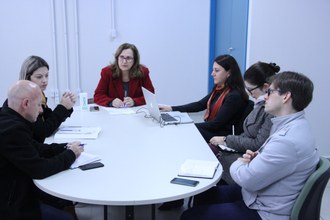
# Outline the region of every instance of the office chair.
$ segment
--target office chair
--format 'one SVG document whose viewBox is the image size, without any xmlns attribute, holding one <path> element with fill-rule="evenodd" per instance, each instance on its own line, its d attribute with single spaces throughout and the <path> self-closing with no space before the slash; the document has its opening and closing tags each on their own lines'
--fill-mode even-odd
<svg viewBox="0 0 330 220">
<path fill-rule="evenodd" d="M 254 106 L 254 102 L 251 100 L 249 100 L 247 106 L 246 106 L 242 115 L 240 119 L 239 120 L 237 125 L 235 125 L 235 134 L 238 135 L 242 133 L 243 133 L 244 129 L 243 131 L 243 125 L 244 121 L 246 118 L 250 113 L 253 110 Z"/>
<path fill-rule="evenodd" d="M 320 212 L 323 194 L 328 181 L 330 177 L 330 161 L 324 157 L 320 157 L 320 160 L 315 171 L 307 180 L 294 205 L 291 214 L 291 220 L 316 220 L 320 219 Z"/>
</svg>

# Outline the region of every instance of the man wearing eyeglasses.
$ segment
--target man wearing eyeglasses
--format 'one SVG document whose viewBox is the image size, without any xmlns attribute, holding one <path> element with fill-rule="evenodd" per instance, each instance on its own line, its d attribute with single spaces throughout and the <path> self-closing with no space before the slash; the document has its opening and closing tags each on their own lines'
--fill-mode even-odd
<svg viewBox="0 0 330 220">
<path fill-rule="evenodd" d="M 310 126 L 305 117 L 304 110 L 312 100 L 313 90 L 313 84 L 310 79 L 301 74 L 293 72 L 283 72 L 275 76 L 270 87 L 267 92 L 265 107 L 265 111 L 275 116 L 272 120 L 273 125 L 271 129 L 270 136 L 260 148 L 258 151 L 254 152 L 247 150 L 243 157 L 234 162 L 230 168 L 231 176 L 238 185 L 230 185 L 212 188 L 204 193 L 195 197 L 193 208 L 183 213 L 181 219 L 197 220 L 228 219 L 245 219 L 258 220 L 262 219 L 281 220 L 289 220 L 292 208 L 307 178 L 314 172 L 319 161 L 319 156 L 315 146 L 315 141 Z"/>
</svg>

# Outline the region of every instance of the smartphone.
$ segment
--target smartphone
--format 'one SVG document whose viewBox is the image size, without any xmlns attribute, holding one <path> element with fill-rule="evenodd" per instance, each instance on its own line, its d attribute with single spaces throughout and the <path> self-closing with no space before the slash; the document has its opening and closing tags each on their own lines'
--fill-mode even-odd
<svg viewBox="0 0 330 220">
<path fill-rule="evenodd" d="M 99 162 L 94 162 L 96 163 L 91 163 L 80 166 L 78 167 L 82 170 L 87 170 L 96 168 L 103 167 L 104 165 L 103 163 Z"/>
<path fill-rule="evenodd" d="M 199 184 L 199 181 L 187 179 L 181 178 L 174 178 L 169 182 L 176 184 L 184 185 L 189 186 L 195 187 L 196 186 Z"/>
<path fill-rule="evenodd" d="M 90 106 L 90 110 L 91 112 L 95 111 L 99 111 L 99 106 Z"/>
</svg>

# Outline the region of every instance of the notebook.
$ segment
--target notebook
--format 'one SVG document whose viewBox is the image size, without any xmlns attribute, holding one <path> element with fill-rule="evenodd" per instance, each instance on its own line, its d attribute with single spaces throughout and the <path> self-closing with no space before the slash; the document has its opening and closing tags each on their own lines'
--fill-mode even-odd
<svg viewBox="0 0 330 220">
<path fill-rule="evenodd" d="M 213 178 L 216 171 L 219 165 L 219 161 L 214 161 L 196 160 L 188 159 L 181 165 L 180 170 L 178 176 L 192 177 L 201 178 Z"/>
<path fill-rule="evenodd" d="M 142 88 L 143 94 L 145 99 L 147 108 L 151 117 L 152 117 L 160 123 L 165 124 L 178 124 L 189 123 L 193 123 L 193 121 L 187 113 L 184 113 L 175 111 L 171 112 L 161 113 L 159 109 L 155 94 L 154 94 L 148 90 L 143 87 Z"/>
</svg>

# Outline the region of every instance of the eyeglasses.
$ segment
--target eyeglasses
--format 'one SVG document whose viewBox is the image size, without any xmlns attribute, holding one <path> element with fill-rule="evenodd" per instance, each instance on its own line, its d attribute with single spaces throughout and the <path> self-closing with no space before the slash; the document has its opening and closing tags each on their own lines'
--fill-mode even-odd
<svg viewBox="0 0 330 220">
<path fill-rule="evenodd" d="M 134 58 L 129 56 L 126 57 L 121 55 L 120 54 L 119 59 L 122 63 L 124 61 L 130 63 L 134 60 Z"/>
<path fill-rule="evenodd" d="M 246 90 L 251 94 L 253 93 L 251 92 L 258 88 L 264 85 L 262 84 L 263 85 L 259 85 L 257 86 L 252 88 L 246 87 Z"/>
<path fill-rule="evenodd" d="M 276 92 L 280 92 L 282 91 L 278 89 L 274 89 L 268 88 L 267 91 L 266 91 L 268 96 L 269 96 L 273 93 Z"/>
</svg>

